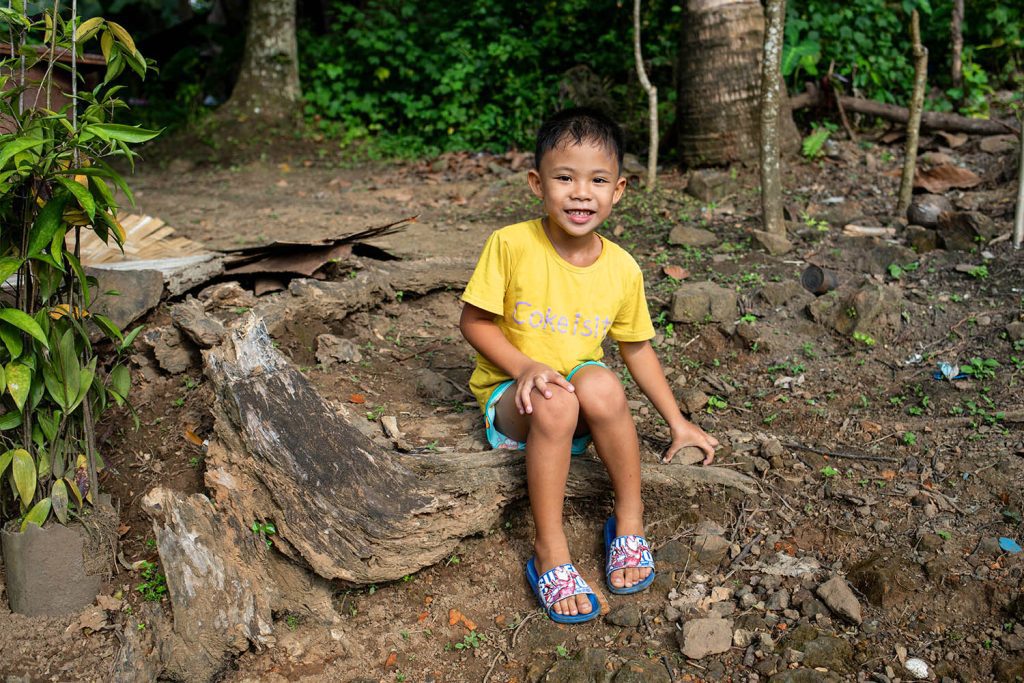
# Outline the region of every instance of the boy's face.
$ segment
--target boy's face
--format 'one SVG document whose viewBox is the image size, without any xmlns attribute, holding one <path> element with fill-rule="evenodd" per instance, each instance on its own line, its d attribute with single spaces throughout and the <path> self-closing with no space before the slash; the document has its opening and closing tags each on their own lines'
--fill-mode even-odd
<svg viewBox="0 0 1024 683">
<path fill-rule="evenodd" d="M 585 140 L 582 144 L 562 144 L 545 153 L 538 169 L 529 170 L 528 180 L 533 193 L 542 200 L 548 220 L 549 230 L 557 230 L 571 238 L 581 238 L 590 235 L 608 218 L 614 205 L 621 199 L 627 180 L 619 175 L 617 158 L 604 146 Z"/>
</svg>

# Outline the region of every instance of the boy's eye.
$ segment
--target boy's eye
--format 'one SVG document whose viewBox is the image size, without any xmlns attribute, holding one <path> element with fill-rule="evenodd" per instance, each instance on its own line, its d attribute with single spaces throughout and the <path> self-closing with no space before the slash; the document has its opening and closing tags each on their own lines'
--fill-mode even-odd
<svg viewBox="0 0 1024 683">
<path fill-rule="evenodd" d="M 606 183 L 609 181 L 608 180 L 604 178 L 599 177 L 594 179 L 595 184 L 596 183 Z"/>
<path fill-rule="evenodd" d="M 555 180 L 564 181 L 571 181 L 570 177 L 566 175 L 559 175 L 561 176 L 556 176 Z"/>
</svg>

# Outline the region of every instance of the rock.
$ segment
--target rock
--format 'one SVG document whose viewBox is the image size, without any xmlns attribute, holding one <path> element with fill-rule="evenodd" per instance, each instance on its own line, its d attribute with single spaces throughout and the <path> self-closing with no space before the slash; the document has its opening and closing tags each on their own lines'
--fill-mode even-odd
<svg viewBox="0 0 1024 683">
<path fill-rule="evenodd" d="M 683 654 L 688 658 L 698 660 L 711 655 L 727 652 L 731 648 L 733 632 L 731 620 L 708 618 L 690 620 L 684 624 L 682 632 L 678 637 Z"/>
<path fill-rule="evenodd" d="M 907 244 L 918 254 L 926 253 L 937 249 L 939 242 L 938 233 L 934 230 L 917 225 L 909 225 L 905 232 L 904 237 Z"/>
<path fill-rule="evenodd" d="M 934 552 L 943 547 L 945 540 L 937 534 L 925 532 L 920 535 L 918 541 L 918 549 L 928 552 Z"/>
<path fill-rule="evenodd" d="M 713 170 L 696 170 L 691 173 L 687 187 L 686 192 L 700 201 L 705 203 L 718 202 L 737 192 L 738 186 L 735 180 L 731 178 L 729 174 Z"/>
<path fill-rule="evenodd" d="M 939 235 L 943 241 L 947 250 L 971 251 L 978 247 L 979 242 L 986 242 L 998 235 L 998 229 L 993 220 L 984 214 L 974 211 L 951 211 L 940 214 L 937 229 Z"/>
<path fill-rule="evenodd" d="M 950 201 L 942 195 L 930 194 L 918 194 L 913 196 L 911 204 L 907 210 L 907 220 L 911 224 L 933 229 L 938 225 L 939 215 L 945 211 L 952 211 L 953 207 Z"/>
<path fill-rule="evenodd" d="M 815 298 L 798 282 L 788 280 L 780 282 L 770 282 L 763 285 L 758 294 L 766 303 L 774 308 L 783 306 L 799 308 Z"/>
<path fill-rule="evenodd" d="M 232 281 L 212 285 L 203 289 L 198 296 L 199 300 L 213 307 L 224 308 L 250 308 L 256 305 L 257 299 L 251 292 L 242 288 L 237 282 Z"/>
<path fill-rule="evenodd" d="M 636 603 L 631 603 L 614 608 L 605 616 L 605 620 L 614 625 L 622 627 L 635 627 L 640 624 L 641 618 L 639 607 Z"/>
<path fill-rule="evenodd" d="M 790 604 L 790 595 L 788 591 L 784 589 L 780 589 L 771 595 L 766 602 L 766 609 L 773 611 L 779 611 L 787 609 Z"/>
<path fill-rule="evenodd" d="M 781 457 L 785 454 L 785 450 L 778 438 L 768 438 L 760 443 L 760 450 L 762 457 L 768 458 L 770 460 L 774 458 Z"/>
<path fill-rule="evenodd" d="M 733 646 L 741 648 L 746 648 L 754 641 L 754 633 L 743 629 L 736 629 L 733 634 Z"/>
<path fill-rule="evenodd" d="M 846 580 L 837 576 L 818 586 L 816 592 L 825 604 L 835 613 L 855 624 L 859 624 L 863 622 L 861 607 L 858 601 Z"/>
<path fill-rule="evenodd" d="M 660 660 L 654 659 L 648 659 L 634 658 L 623 664 L 613 679 L 614 683 L 668 683 L 672 680 L 667 670 Z"/>
<path fill-rule="evenodd" d="M 670 318 L 676 322 L 698 323 L 707 321 L 722 322 L 732 322 L 739 316 L 735 292 L 710 282 L 684 283 L 673 295 Z"/>
<path fill-rule="evenodd" d="M 170 316 L 175 322 L 189 337 L 195 343 L 202 348 L 211 348 L 220 344 L 226 337 L 227 331 L 222 323 L 208 314 L 200 301 L 190 296 L 182 302 L 170 307 Z"/>
<path fill-rule="evenodd" d="M 893 264 L 904 265 L 917 261 L 917 255 L 909 249 L 897 244 L 883 244 L 862 251 L 855 259 L 854 266 L 857 270 L 875 275 L 884 275 L 888 273 L 889 266 Z"/>
<path fill-rule="evenodd" d="M 164 292 L 164 283 L 162 274 L 155 270 L 136 270 L 132 271 L 110 270 L 99 268 L 85 267 L 86 276 L 96 277 L 98 283 L 93 292 L 117 291 L 117 295 L 104 296 L 98 297 L 90 308 L 91 312 L 103 315 L 110 319 L 122 331 L 130 324 L 158 305 Z"/>
<path fill-rule="evenodd" d="M 419 368 L 412 373 L 412 378 L 418 394 L 424 398 L 439 401 L 449 401 L 462 398 L 461 392 L 443 375 L 428 368 Z"/>
<path fill-rule="evenodd" d="M 996 681 L 1000 683 L 1014 683 L 1024 679 L 1024 658 L 1017 657 L 1015 658 L 997 658 L 993 665 L 992 673 Z"/>
<path fill-rule="evenodd" d="M 792 250 L 793 246 L 785 235 L 778 235 L 760 230 L 753 230 L 752 233 L 754 237 L 766 250 L 769 254 L 776 255 L 782 255 L 787 253 Z"/>
<path fill-rule="evenodd" d="M 840 297 L 824 296 L 818 298 L 808 306 L 808 311 L 813 319 L 820 324 L 831 328 L 845 336 L 852 336 L 855 331 L 865 334 L 878 341 L 887 339 L 903 328 L 902 316 L 904 302 L 901 289 L 898 285 L 886 285 L 866 281 L 859 288 Z"/>
<path fill-rule="evenodd" d="M 185 338 L 177 327 L 172 326 L 149 329 L 142 333 L 143 341 L 151 347 L 159 365 L 163 370 L 171 374 L 179 374 L 200 363 L 200 358 L 198 350 L 192 342 Z"/>
<path fill-rule="evenodd" d="M 814 619 L 819 615 L 828 616 L 830 613 L 826 605 L 821 601 L 811 596 L 800 604 L 800 614 L 810 619 Z"/>
<path fill-rule="evenodd" d="M 528 680 L 541 680 L 547 683 L 575 683 L 583 681 L 597 683 L 609 683 L 612 679 L 607 652 L 596 648 L 586 648 L 571 659 L 559 659 L 545 674 L 541 668 L 534 679 L 528 672 Z"/>
<path fill-rule="evenodd" d="M 806 643 L 803 649 L 804 655 L 803 664 L 810 668 L 822 667 L 834 672 L 845 673 L 852 672 L 854 668 L 853 663 L 853 650 L 850 644 L 841 639 L 830 636 L 820 635 L 819 637 Z"/>
<path fill-rule="evenodd" d="M 677 225 L 671 231 L 668 237 L 668 243 L 672 245 L 678 245 L 696 247 L 709 247 L 718 244 L 719 238 L 713 233 L 705 229 L 684 225 Z"/>
<path fill-rule="evenodd" d="M 698 563 L 704 566 L 716 567 L 724 560 L 728 553 L 730 544 L 728 540 L 721 536 L 712 534 L 699 534 L 694 537 L 691 547 L 696 556 Z"/>
<path fill-rule="evenodd" d="M 991 154 L 1001 154 L 1017 150 L 1019 143 L 1019 139 L 1014 134 L 1003 134 L 983 137 L 979 143 L 979 149 L 983 152 Z"/>
<path fill-rule="evenodd" d="M 353 341 L 330 334 L 321 334 L 316 339 L 317 345 L 316 356 L 317 362 L 329 368 L 340 363 L 358 363 L 363 359 L 358 347 Z"/>
<path fill-rule="evenodd" d="M 689 549 L 682 541 L 676 540 L 670 540 L 655 552 L 656 562 L 659 568 L 663 566 L 668 569 L 675 569 L 682 570 L 687 563 L 690 553 Z"/>
<path fill-rule="evenodd" d="M 1011 341 L 1019 341 L 1024 339 L 1024 322 L 1016 321 L 1006 325 L 1006 331 L 1008 336 Z"/>
<path fill-rule="evenodd" d="M 686 388 L 680 392 L 678 398 L 683 404 L 687 412 L 691 414 L 699 412 L 707 405 L 709 398 L 707 394 L 700 390 L 695 388 Z"/>
</svg>

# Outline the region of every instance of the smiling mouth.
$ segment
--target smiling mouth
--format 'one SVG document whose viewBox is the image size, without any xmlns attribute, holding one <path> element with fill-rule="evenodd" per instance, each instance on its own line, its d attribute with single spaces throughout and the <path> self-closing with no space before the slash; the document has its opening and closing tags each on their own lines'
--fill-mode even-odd
<svg viewBox="0 0 1024 683">
<path fill-rule="evenodd" d="M 595 213 L 594 211 L 582 209 L 576 210 L 567 210 L 566 213 L 570 220 L 576 223 L 586 223 Z"/>
</svg>

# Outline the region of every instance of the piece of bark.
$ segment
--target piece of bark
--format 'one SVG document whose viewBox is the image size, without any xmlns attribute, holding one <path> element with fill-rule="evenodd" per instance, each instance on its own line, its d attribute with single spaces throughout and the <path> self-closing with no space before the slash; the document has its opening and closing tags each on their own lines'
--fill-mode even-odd
<svg viewBox="0 0 1024 683">
<path fill-rule="evenodd" d="M 187 334 L 189 338 L 202 348 L 210 348 L 221 343 L 226 336 L 227 332 L 223 324 L 218 320 L 210 316 L 206 311 L 203 303 L 190 296 L 186 300 L 171 307 L 170 316 L 179 327 Z"/>
<path fill-rule="evenodd" d="M 844 235 L 855 237 L 890 237 L 895 236 L 896 230 L 892 228 L 868 226 L 862 226 L 849 224 L 843 227 L 843 231 Z"/>
</svg>

